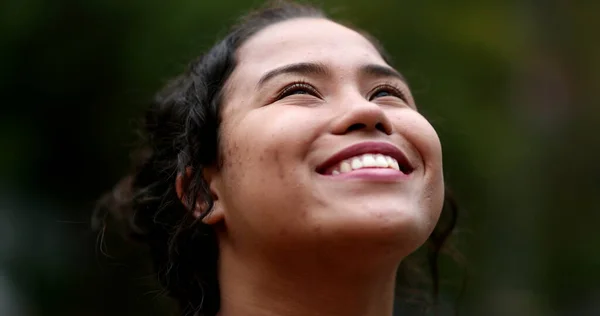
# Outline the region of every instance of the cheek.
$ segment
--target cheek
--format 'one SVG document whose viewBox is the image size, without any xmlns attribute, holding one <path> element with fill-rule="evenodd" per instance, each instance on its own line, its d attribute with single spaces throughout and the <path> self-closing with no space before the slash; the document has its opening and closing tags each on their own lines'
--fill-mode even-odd
<svg viewBox="0 0 600 316">
<path fill-rule="evenodd" d="M 438 218 L 443 205 L 445 185 L 444 184 L 441 142 L 433 126 L 427 120 L 427 119 L 417 112 L 414 111 L 399 117 L 396 125 L 399 131 L 411 145 L 420 159 L 421 168 L 424 172 L 421 193 L 416 196 L 428 211 L 429 221 L 436 222 Z"/>
<path fill-rule="evenodd" d="M 301 120 L 289 120 L 287 115 L 267 116 L 272 119 L 265 119 L 264 112 L 261 117 L 250 115 L 235 124 L 223 126 L 222 142 L 223 154 L 223 182 L 226 188 L 224 199 L 228 209 L 228 213 L 232 216 L 230 224 L 237 226 L 242 221 L 247 228 L 256 229 L 264 225 L 265 220 L 269 221 L 284 220 L 287 216 L 281 213 L 282 209 L 289 210 L 301 203 L 307 189 L 302 185 L 306 183 L 307 167 L 305 158 L 310 146 L 311 141 L 309 133 L 299 133 L 295 131 L 306 129 Z"/>
<path fill-rule="evenodd" d="M 442 150 L 440 140 L 436 131 L 426 118 L 416 111 L 410 110 L 407 112 L 399 113 L 392 118 L 395 123 L 395 127 L 398 133 L 402 135 L 419 157 L 414 158 L 420 158 L 419 163 L 423 165 L 427 169 L 434 169 L 430 171 L 436 171 L 441 173 L 442 169 Z"/>
<path fill-rule="evenodd" d="M 433 227 L 438 220 L 443 206 L 445 186 L 444 181 L 443 172 L 442 149 L 440 140 L 433 126 L 423 117 L 419 115 L 419 118 L 415 120 L 422 128 L 418 129 L 422 132 L 410 134 L 422 158 L 425 175 L 424 179 L 425 183 L 423 193 L 423 199 L 430 210 L 430 218 Z"/>
<path fill-rule="evenodd" d="M 233 173 L 241 172 L 244 174 L 253 174 L 257 173 L 272 176 L 274 174 L 279 178 L 284 178 L 286 174 L 286 162 L 295 159 L 299 156 L 299 148 L 295 148 L 294 144 L 300 143 L 297 134 L 275 122 L 268 122 L 252 120 L 245 120 L 227 129 L 222 138 L 223 152 L 223 160 L 224 168 Z"/>
<path fill-rule="evenodd" d="M 278 173 L 282 178 L 287 172 L 291 162 L 304 159 L 310 149 L 310 145 L 320 131 L 319 122 L 315 121 L 315 115 L 309 109 L 293 106 L 270 105 L 265 107 L 252 110 L 243 117 L 223 127 L 223 135 L 222 140 L 224 151 L 224 162 L 229 164 L 240 163 L 246 167 L 257 166 L 263 166 L 276 167 Z M 245 170 L 250 173 L 253 170 Z"/>
</svg>

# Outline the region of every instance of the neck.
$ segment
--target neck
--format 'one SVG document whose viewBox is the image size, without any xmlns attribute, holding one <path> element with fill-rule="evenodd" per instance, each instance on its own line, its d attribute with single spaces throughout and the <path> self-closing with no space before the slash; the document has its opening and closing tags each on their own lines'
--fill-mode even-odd
<svg viewBox="0 0 600 316">
<path fill-rule="evenodd" d="M 230 248 L 221 248 L 220 270 L 221 310 L 219 316 L 257 315 L 274 316 L 325 315 L 330 316 L 391 316 L 393 311 L 395 279 L 397 265 L 368 264 L 362 263 L 368 255 L 339 262 L 334 262 L 316 255 L 291 258 L 288 252 L 270 260 L 237 256 Z"/>
</svg>

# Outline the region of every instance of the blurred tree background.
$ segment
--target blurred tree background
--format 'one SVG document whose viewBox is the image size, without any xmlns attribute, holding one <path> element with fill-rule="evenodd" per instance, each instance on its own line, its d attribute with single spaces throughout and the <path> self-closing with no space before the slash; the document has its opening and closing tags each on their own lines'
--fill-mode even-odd
<svg viewBox="0 0 600 316">
<path fill-rule="evenodd" d="M 443 142 L 446 178 L 462 208 L 457 239 L 469 273 L 466 291 L 456 300 L 456 282 L 464 267 L 451 261 L 443 266 L 444 300 L 460 306 L 462 315 L 600 315 L 600 239 L 596 230 L 600 225 L 600 39 L 600 1 L 534 0 L 447 1 L 443 0 L 334 0 L 318 2 L 335 18 L 346 20 L 378 37 L 392 55 L 396 66 L 410 81 L 420 107 L 436 128 Z M 216 42 L 236 17 L 261 3 L 257 1 L 228 1 L 4 0 L 0 5 L 0 79 L 2 111 L 0 121 L 0 315 L 167 315 L 169 304 L 155 287 L 142 250 L 127 246 L 108 235 L 106 249 L 97 249 L 97 235 L 90 230 L 90 215 L 96 198 L 118 180 L 128 168 L 128 151 L 135 141 L 134 126 L 154 93 L 171 77 L 181 72 L 188 62 Z"/>
</svg>

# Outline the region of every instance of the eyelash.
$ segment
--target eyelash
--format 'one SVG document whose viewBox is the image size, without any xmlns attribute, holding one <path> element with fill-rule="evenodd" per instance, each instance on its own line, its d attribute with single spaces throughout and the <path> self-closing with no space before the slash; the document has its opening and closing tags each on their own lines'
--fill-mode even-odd
<svg viewBox="0 0 600 316">
<path fill-rule="evenodd" d="M 293 92 L 302 91 L 306 91 L 315 96 L 321 97 L 319 96 L 321 96 L 317 90 L 310 84 L 305 81 L 297 81 L 287 86 L 281 90 L 278 94 L 275 100 L 279 100 L 291 95 Z"/>
<path fill-rule="evenodd" d="M 277 95 L 276 100 L 280 100 L 293 94 L 293 92 L 302 91 L 306 91 L 310 94 L 314 96 L 321 97 L 321 96 L 317 89 L 306 81 L 298 81 L 292 83 L 281 90 Z M 380 92 L 387 92 L 391 95 L 400 99 L 408 103 L 408 99 L 402 89 L 392 84 L 387 83 L 378 86 L 373 89 L 368 95 L 369 101 L 372 101 L 372 96 Z"/>
<path fill-rule="evenodd" d="M 373 96 L 380 92 L 387 92 L 391 95 L 401 99 L 402 100 L 408 103 L 408 99 L 405 92 L 400 88 L 392 84 L 387 83 L 378 86 L 373 89 L 369 94 L 369 101 L 371 101 Z"/>
</svg>

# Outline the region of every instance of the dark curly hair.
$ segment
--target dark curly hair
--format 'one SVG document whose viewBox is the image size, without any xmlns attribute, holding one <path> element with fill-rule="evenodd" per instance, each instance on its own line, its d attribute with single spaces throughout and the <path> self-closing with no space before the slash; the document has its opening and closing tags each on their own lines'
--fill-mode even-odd
<svg viewBox="0 0 600 316">
<path fill-rule="evenodd" d="M 159 281 L 170 297 L 176 300 L 183 315 L 215 315 L 220 307 L 219 281 L 217 277 L 218 248 L 216 235 L 212 227 L 201 221 L 212 209 L 212 198 L 206 182 L 201 174 L 204 167 L 221 165 L 219 145 L 220 109 L 223 94 L 222 88 L 236 66 L 236 53 L 239 47 L 255 34 L 268 26 L 287 20 L 306 17 L 327 18 L 323 12 L 311 6 L 285 2 L 278 2 L 244 16 L 227 36 L 191 64 L 186 72 L 172 81 L 157 96 L 146 114 L 142 134 L 142 146 L 136 151 L 133 170 L 116 185 L 113 190 L 99 200 L 94 215 L 94 226 L 103 233 L 110 218 L 122 223 L 128 237 L 148 246 Z M 451 202 L 449 220 L 440 222 L 427 242 L 431 245 L 429 258 L 434 294 L 438 293 L 437 258 L 442 246 L 455 225 L 456 209 Z M 178 175 L 184 175 L 185 198 L 183 203 L 175 190 L 175 182 Z M 198 218 L 189 211 L 197 201 L 208 205 L 207 211 Z M 378 48 L 384 59 L 388 60 L 380 46 L 373 38 L 365 35 Z"/>
</svg>

